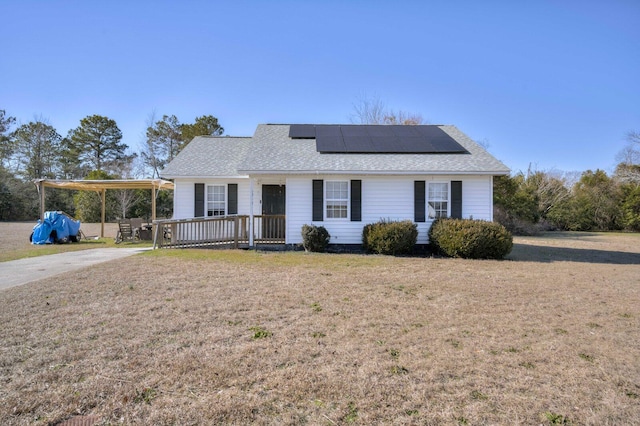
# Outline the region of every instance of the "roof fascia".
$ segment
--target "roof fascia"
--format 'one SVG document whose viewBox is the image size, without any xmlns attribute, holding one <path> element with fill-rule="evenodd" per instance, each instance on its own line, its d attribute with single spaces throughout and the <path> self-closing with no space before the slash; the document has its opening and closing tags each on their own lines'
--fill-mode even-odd
<svg viewBox="0 0 640 426">
<path fill-rule="evenodd" d="M 46 179 L 35 179 L 33 182 L 37 185 L 44 187 L 69 189 L 78 190 L 91 190 L 114 189 L 166 189 L 173 190 L 174 187 L 173 182 L 161 179 L 120 179 L 98 180 L 68 180 Z"/>
<path fill-rule="evenodd" d="M 444 171 L 347 171 L 333 170 L 281 171 L 268 170 L 264 171 L 250 171 L 248 176 L 259 175 L 453 175 L 486 175 L 490 176 L 503 175 L 509 175 L 511 170 L 505 171 L 458 171 L 454 170 Z"/>
<path fill-rule="evenodd" d="M 170 179 L 249 179 L 251 175 L 245 174 L 247 175 L 221 175 L 223 176 L 217 175 L 181 175 L 167 176 L 163 176 L 163 178 Z"/>
</svg>

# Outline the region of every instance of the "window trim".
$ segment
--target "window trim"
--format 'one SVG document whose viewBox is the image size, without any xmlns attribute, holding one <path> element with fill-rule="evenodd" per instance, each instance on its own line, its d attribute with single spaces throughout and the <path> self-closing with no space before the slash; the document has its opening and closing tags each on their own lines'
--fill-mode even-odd
<svg viewBox="0 0 640 426">
<path fill-rule="evenodd" d="M 205 197 L 204 204 L 205 210 L 204 208 L 205 217 L 223 217 L 227 215 L 228 211 L 228 192 L 227 185 L 223 184 L 207 184 L 205 187 Z M 216 200 L 209 200 L 209 188 L 213 187 L 221 187 L 224 192 L 224 210 L 222 215 L 217 215 L 213 214 L 209 215 L 209 202 L 214 203 Z M 211 210 L 215 212 L 215 209 Z"/>
<path fill-rule="evenodd" d="M 446 201 L 447 205 L 446 217 L 448 218 L 451 217 L 451 186 L 450 181 L 428 181 L 425 190 L 426 191 L 425 198 L 426 218 L 429 220 L 435 220 L 439 217 L 435 216 L 431 217 L 430 210 L 430 201 L 444 202 L 444 199 L 432 199 L 429 194 L 430 194 L 429 187 L 433 184 L 442 184 L 446 185 L 447 191 L 447 197 Z"/>
<path fill-rule="evenodd" d="M 334 221 L 349 221 L 351 216 L 351 191 L 350 182 L 348 179 L 344 180 L 325 180 L 324 183 L 323 206 L 323 212 L 325 220 Z M 346 199 L 329 199 L 327 193 L 327 188 L 329 183 L 343 183 L 346 187 L 347 195 Z M 329 201 L 344 201 L 346 208 L 346 213 L 345 217 L 329 217 L 328 210 Z"/>
</svg>

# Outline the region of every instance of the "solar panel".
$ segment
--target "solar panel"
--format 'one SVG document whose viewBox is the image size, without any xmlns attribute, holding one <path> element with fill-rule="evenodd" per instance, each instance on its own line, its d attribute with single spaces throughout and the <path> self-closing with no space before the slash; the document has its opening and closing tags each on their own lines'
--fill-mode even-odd
<svg viewBox="0 0 640 426">
<path fill-rule="evenodd" d="M 401 142 L 396 136 L 393 131 L 392 126 L 367 126 L 363 129 L 361 129 L 369 135 L 373 148 L 373 152 L 387 153 L 400 152 L 404 152 L 401 146 Z"/>
<path fill-rule="evenodd" d="M 401 125 L 290 125 L 289 137 L 296 139 L 316 139 L 316 150 L 321 153 L 429 153 L 433 154 L 442 153 L 467 153 L 466 149 L 440 128 L 434 125 L 405 126 Z"/>
<path fill-rule="evenodd" d="M 315 127 L 316 135 L 316 149 L 320 152 L 349 152 L 346 147 L 344 139 L 340 127 L 341 126 L 320 125 Z M 318 148 L 321 142 L 324 151 L 320 151 Z"/>
<path fill-rule="evenodd" d="M 464 148 L 439 127 L 435 126 L 415 126 L 422 136 L 433 145 L 434 152 L 458 152 L 461 150 L 465 152 Z"/>
<path fill-rule="evenodd" d="M 316 139 L 315 127 L 314 125 L 302 124 L 297 125 L 291 125 L 289 131 L 289 137 L 295 139 Z"/>
<path fill-rule="evenodd" d="M 375 152 L 375 147 L 372 143 L 368 134 L 364 133 L 356 126 L 346 126 L 341 126 L 341 131 L 346 144 L 346 141 L 348 141 L 351 150 L 356 150 L 362 152 Z"/>
<path fill-rule="evenodd" d="M 426 141 L 416 129 L 412 128 L 416 126 L 393 126 L 393 132 L 398 141 L 398 149 L 404 152 L 417 152 L 422 150 L 431 151 L 431 147 L 427 140 Z"/>
</svg>

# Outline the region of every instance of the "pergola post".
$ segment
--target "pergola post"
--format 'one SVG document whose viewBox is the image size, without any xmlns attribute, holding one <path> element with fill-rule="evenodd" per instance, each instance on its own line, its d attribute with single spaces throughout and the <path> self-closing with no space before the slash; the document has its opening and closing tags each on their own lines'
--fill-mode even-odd
<svg viewBox="0 0 640 426">
<path fill-rule="evenodd" d="M 152 222 L 155 221 L 156 217 L 156 195 L 157 193 L 154 185 L 151 190 L 152 194 L 151 205 L 152 203 L 151 212 L 151 220 Z"/>
<path fill-rule="evenodd" d="M 38 183 L 38 190 L 40 198 L 40 220 L 44 222 L 45 204 L 45 189 L 44 184 L 42 180 L 41 179 Z"/>
<path fill-rule="evenodd" d="M 105 233 L 104 231 L 105 227 L 106 209 L 106 189 L 104 188 L 100 191 L 101 193 L 101 204 L 102 202 L 101 209 L 101 238 L 104 238 Z"/>
</svg>

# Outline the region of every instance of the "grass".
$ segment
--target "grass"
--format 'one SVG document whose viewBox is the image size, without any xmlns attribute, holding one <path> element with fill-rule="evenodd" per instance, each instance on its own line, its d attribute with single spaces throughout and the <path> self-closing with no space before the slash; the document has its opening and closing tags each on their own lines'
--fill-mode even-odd
<svg viewBox="0 0 640 426">
<path fill-rule="evenodd" d="M 271 337 L 273 333 L 269 331 L 264 329 L 265 328 L 258 326 L 254 326 L 256 327 L 251 327 L 250 329 L 253 333 L 253 339 L 259 339 Z"/>
<path fill-rule="evenodd" d="M 77 414 L 98 416 L 101 424 L 522 424 L 631 425 L 640 417 L 640 282 L 640 235 L 597 234 L 561 236 L 519 239 L 507 261 L 472 261 L 455 259 L 206 250 L 158 250 L 1 291 L 0 304 L 0 423 L 10 425 L 53 425 Z"/>
<path fill-rule="evenodd" d="M 73 251 L 111 247 L 151 246 L 152 242 L 143 241 L 139 242 L 127 242 L 116 245 L 114 241 L 117 229 L 117 224 L 109 223 L 105 224 L 105 237 L 100 239 L 101 229 L 101 224 L 97 223 L 81 224 L 81 229 L 87 238 L 81 239 L 78 243 L 33 245 L 29 241 L 29 237 L 36 222 L 22 222 L 18 223 L 10 222 L 0 222 L 0 262 Z"/>
</svg>

